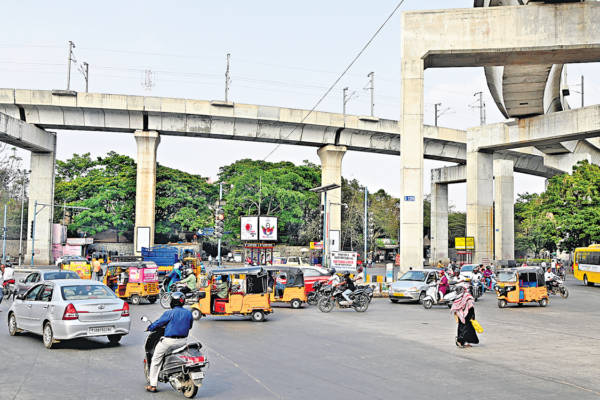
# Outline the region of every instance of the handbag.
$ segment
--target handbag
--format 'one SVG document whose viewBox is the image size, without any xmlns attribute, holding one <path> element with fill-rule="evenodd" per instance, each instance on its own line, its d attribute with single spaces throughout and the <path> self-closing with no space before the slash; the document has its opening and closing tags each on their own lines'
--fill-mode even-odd
<svg viewBox="0 0 600 400">
<path fill-rule="evenodd" d="M 472 319 L 471 322 L 474 328 L 477 333 L 481 333 L 485 331 L 484 330 L 478 321 L 474 319 Z"/>
</svg>

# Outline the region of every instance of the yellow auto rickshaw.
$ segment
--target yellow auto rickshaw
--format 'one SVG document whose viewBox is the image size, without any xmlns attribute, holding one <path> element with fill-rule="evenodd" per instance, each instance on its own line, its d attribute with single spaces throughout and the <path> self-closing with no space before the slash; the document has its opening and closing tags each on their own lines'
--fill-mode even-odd
<svg viewBox="0 0 600 400">
<path fill-rule="evenodd" d="M 103 278 L 103 282 L 112 289 L 118 297 L 129 301 L 134 305 L 140 304 L 143 299 L 153 304 L 158 300 L 160 291 L 158 281 L 158 269 L 155 263 L 142 261 L 135 262 L 117 262 L 109 264 L 106 269 L 106 272 Z"/>
<path fill-rule="evenodd" d="M 255 323 L 264 321 L 266 315 L 274 312 L 270 304 L 268 289 L 267 272 L 264 268 L 258 267 L 235 269 L 218 269 L 208 273 L 206 287 L 200 287 L 200 301 L 190 307 L 195 321 L 206 315 L 216 316 L 249 315 Z M 216 288 L 225 283 L 220 290 Z"/>
<path fill-rule="evenodd" d="M 269 276 L 269 281 L 270 301 L 277 303 L 283 302 L 288 303 L 295 309 L 299 308 L 307 301 L 306 288 L 305 290 L 304 275 L 302 269 L 295 267 L 278 266 L 272 267 L 265 267 Z"/>
<path fill-rule="evenodd" d="M 498 308 L 505 308 L 509 302 L 521 306 L 526 303 L 538 302 L 541 307 L 545 307 L 549 300 L 544 275 L 544 271 L 539 267 L 518 267 L 520 268 L 503 269 L 499 270 L 496 287 L 498 303 Z"/>
<path fill-rule="evenodd" d="M 85 259 L 69 259 L 61 262 L 60 266 L 62 270 L 69 270 L 77 273 L 81 279 L 92 279 L 92 266 L 90 262 Z"/>
</svg>

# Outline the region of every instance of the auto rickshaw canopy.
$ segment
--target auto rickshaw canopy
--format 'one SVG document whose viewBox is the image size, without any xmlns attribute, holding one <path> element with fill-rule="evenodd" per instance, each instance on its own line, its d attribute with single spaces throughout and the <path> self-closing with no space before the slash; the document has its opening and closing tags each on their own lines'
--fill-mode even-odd
<svg viewBox="0 0 600 400">
<path fill-rule="evenodd" d="M 248 268 L 224 269 L 217 269 L 209 271 L 208 275 L 209 277 L 213 276 L 222 275 L 248 275 L 261 277 L 262 276 L 266 276 L 267 274 L 266 270 L 262 267 L 246 267 Z"/>
<path fill-rule="evenodd" d="M 264 268 L 268 271 L 278 271 L 285 272 L 287 276 L 286 283 L 285 287 L 305 287 L 304 279 L 304 275 L 302 269 L 297 267 L 275 266 L 269 266 Z"/>
</svg>

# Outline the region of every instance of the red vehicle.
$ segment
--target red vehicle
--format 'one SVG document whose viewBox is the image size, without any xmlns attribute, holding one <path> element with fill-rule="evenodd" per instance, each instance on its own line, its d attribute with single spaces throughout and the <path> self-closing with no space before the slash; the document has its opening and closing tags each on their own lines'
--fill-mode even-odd
<svg viewBox="0 0 600 400">
<path fill-rule="evenodd" d="M 304 273 L 305 289 L 306 293 L 313 291 L 313 284 L 318 281 L 327 281 L 331 278 L 331 274 L 329 270 L 321 267 L 313 266 L 308 267 L 301 267 Z"/>
</svg>

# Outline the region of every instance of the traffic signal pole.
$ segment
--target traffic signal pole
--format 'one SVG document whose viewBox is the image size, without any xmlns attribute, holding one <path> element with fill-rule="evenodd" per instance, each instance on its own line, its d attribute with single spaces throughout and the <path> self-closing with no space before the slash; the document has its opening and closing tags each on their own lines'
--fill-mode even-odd
<svg viewBox="0 0 600 400">
<path fill-rule="evenodd" d="M 33 268 L 34 264 L 35 244 L 35 231 L 37 212 L 37 199 L 34 204 L 34 216 L 31 235 L 32 241 L 32 250 L 31 265 Z"/>
</svg>

